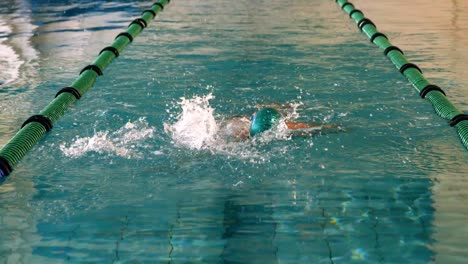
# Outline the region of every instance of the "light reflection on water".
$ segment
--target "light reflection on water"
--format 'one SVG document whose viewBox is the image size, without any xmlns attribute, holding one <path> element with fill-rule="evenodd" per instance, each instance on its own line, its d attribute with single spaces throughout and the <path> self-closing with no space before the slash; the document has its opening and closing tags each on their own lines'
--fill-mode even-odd
<svg viewBox="0 0 468 264">
<path fill-rule="evenodd" d="M 361 261 L 371 263 L 399 262 L 410 259 L 415 263 L 427 263 L 434 259 L 439 263 L 465 263 L 463 220 L 466 216 L 465 191 L 466 153 L 452 129 L 448 128 L 416 94 L 375 47 L 370 47 L 367 40 L 334 2 L 323 0 L 313 4 L 300 0 L 285 6 L 281 1 L 233 2 L 174 1 L 155 23 L 130 46 L 89 93 L 24 160 L 0 189 L 2 223 L 4 230 L 0 235 L 0 259 L 11 262 L 124 261 L 164 261 L 202 258 L 214 262 L 335 262 Z M 2 143 L 9 139 L 24 117 L 42 108 L 61 86 L 67 86 L 82 66 L 90 62 L 146 4 L 141 2 L 119 3 L 98 2 L 38 4 L 11 0 L 12 11 L 3 4 L 0 19 L 9 28 L 23 28 L 2 38 L 5 50 L 16 50 L 5 65 L 20 65 L 18 71 L 3 78 L 9 81 L 0 87 L 7 100 L 1 102 Z M 254 152 L 270 154 L 266 163 L 175 147 L 161 126 L 177 111 L 169 106 L 181 97 L 203 96 L 210 93 L 217 95 L 212 105 L 222 114 L 246 114 L 256 102 L 302 102 L 301 115 L 304 120 L 323 121 L 329 118 L 348 127 L 346 133 L 324 135 L 311 139 L 280 141 L 253 147 Z M 446 89 L 451 100 L 466 110 L 466 54 L 462 48 L 467 41 L 463 1 L 409 2 L 393 0 L 384 3 L 366 0 L 356 0 L 355 4 L 385 33 L 424 69 L 427 77 Z M 142 159 L 89 151 L 81 158 L 68 158 L 59 149 L 76 139 L 91 138 L 107 133 L 116 136 L 125 124 L 134 124 L 145 117 L 155 135 L 151 145 L 136 145 L 138 151 L 148 154 Z M 25 19 L 7 19 L 21 13 Z M 126 141 L 118 147 L 133 149 Z M 135 87 L 141 87 L 141 93 L 135 93 Z"/>
<path fill-rule="evenodd" d="M 468 30 L 468 16 L 465 11 L 468 7 L 468 2 L 462 0 L 440 1 L 412 1 L 390 0 L 382 2 L 363 0 L 355 0 L 356 7 L 361 7 L 367 16 L 373 20 L 381 31 L 387 33 L 392 42 L 406 51 L 409 59 L 417 62 L 423 70 L 427 78 L 438 84 L 447 91 L 450 99 L 457 105 L 461 105 L 462 109 L 466 109 L 466 100 L 468 93 L 466 86 L 468 82 L 468 76 L 466 75 L 468 56 L 464 50 L 468 43 L 468 38 L 466 34 Z"/>
<path fill-rule="evenodd" d="M 466 86 L 468 79 L 466 73 L 468 66 L 468 55 L 464 50 L 468 43 L 468 16 L 465 11 L 468 7 L 468 2 L 459 0 L 445 1 L 403 1 L 397 0 L 381 1 L 355 0 L 357 8 L 362 7 L 365 14 L 375 22 L 379 29 L 387 34 L 394 45 L 400 46 L 406 53 L 409 59 L 416 61 L 424 71 L 427 78 L 445 89 L 451 101 L 461 109 L 467 111 L 468 102 L 468 90 Z M 464 203 L 460 203 L 462 197 L 467 195 L 462 186 L 466 184 L 464 178 L 467 172 L 466 157 L 463 153 L 455 154 L 440 143 L 434 145 L 429 142 L 425 143 L 433 145 L 430 151 L 425 147 L 426 151 L 417 154 L 429 158 L 435 162 L 422 165 L 432 171 L 428 176 L 437 180 L 433 190 L 436 211 L 435 218 L 435 224 L 438 230 L 434 238 L 437 242 L 434 247 L 437 252 L 436 257 L 437 263 L 462 263 L 467 261 L 462 256 L 466 257 L 460 245 L 467 242 L 463 237 L 468 231 L 460 221 L 463 217 L 459 214 L 468 210 Z"/>
</svg>

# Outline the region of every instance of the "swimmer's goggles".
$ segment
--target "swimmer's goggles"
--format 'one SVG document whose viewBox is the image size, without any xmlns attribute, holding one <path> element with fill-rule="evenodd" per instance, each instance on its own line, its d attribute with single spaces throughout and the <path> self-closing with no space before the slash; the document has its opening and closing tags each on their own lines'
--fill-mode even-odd
<svg viewBox="0 0 468 264">
<path fill-rule="evenodd" d="M 278 110 L 277 110 L 273 108 L 262 108 L 251 116 L 250 118 L 251 122 L 250 131 L 250 136 L 252 137 L 265 131 L 271 128 L 278 123 L 280 118 L 281 118 L 281 115 Z"/>
</svg>

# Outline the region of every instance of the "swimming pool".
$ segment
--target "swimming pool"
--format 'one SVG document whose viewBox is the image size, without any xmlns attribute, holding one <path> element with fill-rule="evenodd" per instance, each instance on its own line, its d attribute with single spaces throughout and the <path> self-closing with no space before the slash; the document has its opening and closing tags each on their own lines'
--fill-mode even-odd
<svg viewBox="0 0 468 264">
<path fill-rule="evenodd" d="M 466 188 L 467 154 L 453 129 L 446 125 L 379 51 L 356 28 L 332 0 L 294 1 L 287 5 L 280 1 L 207 1 L 173 2 L 110 66 L 89 92 L 57 123 L 52 131 L 19 163 L 14 172 L 0 187 L 0 261 L 8 263 L 100 263 L 104 262 L 147 263 L 173 262 L 232 263 L 465 263 L 468 257 L 465 251 Z M 0 43 L 3 55 L 1 95 L 0 144 L 6 143 L 28 116 L 41 110 L 60 88 L 74 80 L 80 70 L 149 4 L 142 1 L 50 1 L 46 3 L 13 1 L 0 4 L 2 33 Z M 384 3 L 356 0 L 356 4 L 413 60 L 423 68 L 427 77 L 446 89 L 451 100 L 462 109 L 467 109 L 466 71 L 466 15 L 461 1 L 430 3 L 389 0 Z M 339 124 L 345 131 L 293 138 L 275 134 L 244 142 L 214 141 L 216 127 L 203 125 L 233 116 L 251 114 L 258 103 L 292 104 L 299 120 Z M 394 12 L 406 14 L 395 18 Z M 433 12 L 430 19 L 423 14 Z"/>
</svg>

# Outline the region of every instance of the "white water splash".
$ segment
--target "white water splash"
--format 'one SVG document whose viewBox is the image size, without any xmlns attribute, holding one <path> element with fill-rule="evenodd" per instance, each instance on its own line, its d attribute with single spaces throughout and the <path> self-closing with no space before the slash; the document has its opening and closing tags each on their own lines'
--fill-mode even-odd
<svg viewBox="0 0 468 264">
<path fill-rule="evenodd" d="M 214 97 L 211 93 L 202 97 L 197 96 L 187 100 L 184 96 L 178 104 L 182 107 L 182 113 L 177 116 L 177 122 L 171 125 L 164 123 L 165 132 L 171 135 L 176 145 L 183 146 L 193 149 L 206 149 L 210 146 L 214 145 L 217 132 L 218 132 L 218 126 L 214 117 L 214 109 L 209 105 L 209 100 L 214 99 Z"/>
<path fill-rule="evenodd" d="M 129 122 L 115 132 L 103 131 L 96 132 L 92 137 L 77 137 L 71 145 L 61 144 L 60 149 L 65 156 L 75 158 L 81 157 L 90 152 L 94 152 L 102 154 L 107 154 L 130 158 L 140 158 L 145 155 L 140 150 L 150 147 L 150 143 L 144 141 L 154 138 L 155 127 L 149 126 L 145 118 L 141 118 L 134 122 Z"/>
<path fill-rule="evenodd" d="M 183 109 L 181 113 L 176 116 L 174 124 L 165 123 L 164 126 L 165 131 L 172 139 L 174 145 L 186 148 L 200 150 L 208 150 L 212 152 L 228 156 L 247 160 L 252 163 L 261 163 L 268 162 L 269 154 L 262 151 L 260 146 L 274 140 L 287 140 L 291 138 L 283 121 L 269 130 L 254 138 L 249 138 L 248 133 L 250 125 L 250 121 L 248 117 L 227 117 L 220 115 L 215 115 L 215 110 L 210 104 L 210 100 L 215 99 L 211 93 L 205 96 L 195 96 L 191 99 L 183 98 L 176 104 Z M 296 109 L 298 105 L 295 105 L 290 112 L 293 115 L 297 114 Z"/>
</svg>

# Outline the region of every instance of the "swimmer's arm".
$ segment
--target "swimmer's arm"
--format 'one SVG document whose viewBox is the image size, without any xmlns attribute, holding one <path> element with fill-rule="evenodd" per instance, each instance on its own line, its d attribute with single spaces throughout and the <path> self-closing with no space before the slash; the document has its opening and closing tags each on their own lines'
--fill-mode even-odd
<svg viewBox="0 0 468 264">
<path fill-rule="evenodd" d="M 326 125 L 319 123 L 303 123 L 299 122 L 285 121 L 285 123 L 288 129 L 293 130 L 307 129 L 311 128 L 324 129 L 335 129 L 339 127 L 336 125 Z"/>
</svg>

